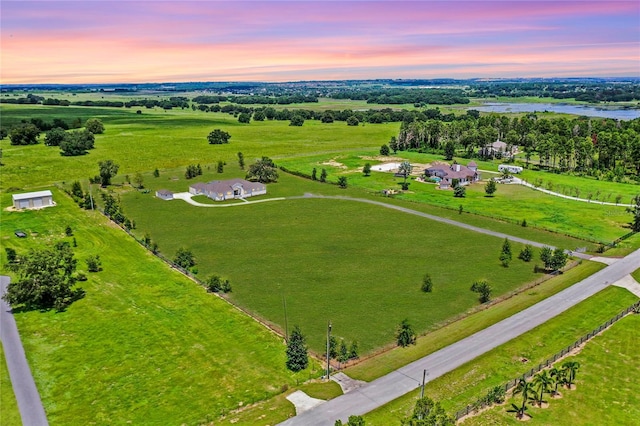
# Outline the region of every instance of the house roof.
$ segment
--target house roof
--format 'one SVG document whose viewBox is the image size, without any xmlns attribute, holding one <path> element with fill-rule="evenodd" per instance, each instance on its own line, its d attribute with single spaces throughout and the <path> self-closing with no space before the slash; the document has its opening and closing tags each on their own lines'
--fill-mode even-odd
<svg viewBox="0 0 640 426">
<path fill-rule="evenodd" d="M 473 177 L 478 172 L 472 171 L 469 167 L 457 164 L 461 170 L 455 171 L 454 166 L 446 163 L 439 162 L 435 162 L 426 170 L 433 171 L 444 171 L 444 176 L 450 179 L 457 179 Z M 476 162 L 470 162 L 468 166 L 477 166 Z"/>
<path fill-rule="evenodd" d="M 173 195 L 173 191 L 168 190 L 164 189 L 162 189 L 155 191 L 160 195 Z"/>
<path fill-rule="evenodd" d="M 234 190 L 234 187 L 241 186 L 246 191 L 251 191 L 264 189 L 265 185 L 261 183 L 248 181 L 238 178 L 220 181 L 213 181 L 206 183 L 197 183 L 190 186 L 196 189 L 204 192 L 215 193 L 223 193 Z"/>
<path fill-rule="evenodd" d="M 468 167 L 477 167 L 477 163 L 474 161 L 472 161 L 468 163 L 467 166 Z"/>
<path fill-rule="evenodd" d="M 45 190 L 43 191 L 31 192 L 27 193 L 17 194 L 13 194 L 12 197 L 13 201 L 29 199 L 43 197 L 48 196 L 52 196 L 52 192 L 49 190 Z"/>
</svg>

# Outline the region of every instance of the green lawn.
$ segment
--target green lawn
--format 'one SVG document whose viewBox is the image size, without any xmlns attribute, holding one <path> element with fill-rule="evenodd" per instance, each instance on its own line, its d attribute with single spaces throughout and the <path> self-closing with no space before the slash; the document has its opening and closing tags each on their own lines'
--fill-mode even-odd
<svg viewBox="0 0 640 426">
<path fill-rule="evenodd" d="M 532 423 L 547 425 L 557 424 L 617 426 L 622 425 L 635 425 L 640 417 L 640 389 L 638 369 L 640 362 L 640 353 L 637 346 L 637 332 L 640 325 L 640 315 L 629 315 L 586 344 L 579 354 L 567 359 L 581 363 L 577 376 L 577 390 L 562 390 L 563 399 L 550 399 L 549 409 L 530 408 L 529 413 L 533 416 Z M 470 418 L 462 424 L 469 425 L 521 424 L 511 414 L 507 413 L 505 407 L 496 407 L 475 417 Z M 506 403 L 522 401 L 517 398 Z"/>
<path fill-rule="evenodd" d="M 63 239 L 72 242 L 72 237 L 64 237 L 65 226 L 72 226 L 77 244 L 76 252 L 80 269 L 86 269 L 84 258 L 99 253 L 104 271 L 89 275 L 89 280 L 79 284 L 87 291 L 86 298 L 76 302 L 65 312 L 19 312 L 16 317 L 30 365 L 51 424 L 127 423 L 158 424 L 195 424 L 215 419 L 242 404 L 246 405 L 279 394 L 283 388 L 319 375 L 320 371 L 314 362 L 310 370 L 295 375 L 285 369 L 285 347 L 281 339 L 224 301 L 204 290 L 151 255 L 124 233 L 97 213 L 82 211 L 60 192 L 53 189 L 57 206 L 38 211 L 18 212 L 2 212 L 2 244 L 23 253 L 30 247 L 44 246 Z M 13 236 L 14 229 L 22 229 L 30 235 L 25 240 Z M 5 193 L 2 197 L 2 206 L 8 205 L 10 198 Z"/>
<path fill-rule="evenodd" d="M 427 383 L 425 394 L 441 403 L 448 412 L 453 413 L 485 395 L 489 389 L 517 377 L 536 365 L 544 361 L 611 318 L 638 299 L 626 290 L 614 287 L 610 287 L 584 301 L 552 320 L 445 375 Z M 410 412 L 420 392 L 414 391 L 366 415 L 365 419 L 368 426 L 400 424 L 400 419 Z M 629 347 L 624 351 L 634 349 L 633 339 L 623 340 L 621 347 Z M 587 413 L 590 408 L 590 404 L 579 404 L 575 410 Z M 632 387 L 628 401 L 637 400 L 637 390 Z M 614 409 L 614 399 L 606 396 L 605 400 L 610 408 Z M 594 392 L 599 392 L 600 397 L 605 389 L 594 387 Z M 631 380 L 627 385 L 637 387 L 637 380 Z M 582 424 L 598 424 L 594 415 L 591 421 Z M 502 420 L 482 424 L 505 424 Z M 571 424 L 571 422 L 553 422 L 544 424 Z M 638 364 L 631 359 L 624 360 L 630 362 L 630 367 Z M 577 393 L 583 387 L 579 380 Z M 597 368 L 599 361 L 595 361 L 593 367 Z M 618 418 L 624 412 L 619 410 Z M 581 370 L 579 377 L 585 373 Z M 628 371 L 635 371 L 629 367 Z M 497 409 L 503 411 L 505 407 Z"/>
<path fill-rule="evenodd" d="M 486 279 L 490 282 L 495 296 L 502 295 L 542 275 L 533 272 L 533 265 L 516 259 L 522 245 L 513 244 L 514 259 L 509 268 L 502 268 L 498 259 L 503 240 L 384 208 L 346 200 L 326 199 L 295 199 L 227 208 L 210 208 L 194 207 L 179 200 L 165 201 L 155 198 L 152 192 L 146 194 L 133 191 L 121 195 L 126 214 L 136 221 L 138 234 L 150 233 L 164 255 L 172 258 L 179 247 L 189 247 L 197 258 L 199 275 L 204 279 L 215 272 L 231 280 L 233 291 L 228 297 L 231 301 L 284 329 L 283 298 L 286 303 L 288 325 L 299 324 L 308 337 L 311 349 L 323 352 L 326 322 L 332 320 L 335 335 L 350 341 L 357 340 L 363 353 L 393 342 L 396 325 L 406 317 L 420 333 L 479 304 L 476 295 L 468 289 L 475 280 Z M 316 192 L 358 195 L 357 191 L 342 191 L 336 187 L 282 174 L 280 183 L 268 185 L 269 196 L 275 197 L 293 193 Z M 435 288 L 432 294 L 421 293 L 420 286 L 425 273 L 431 273 Z M 189 182 L 181 181 L 183 191 Z"/>
<path fill-rule="evenodd" d="M 608 243 L 629 232 L 628 225 L 630 218 L 624 207 L 606 206 L 569 200 L 549 195 L 518 185 L 499 185 L 494 197 L 486 197 L 484 182 L 466 186 L 466 198 L 454 198 L 452 191 L 438 189 L 435 184 L 417 182 L 411 178 L 409 190 L 394 196 L 398 199 L 436 206 L 457 211 L 461 205 L 464 212 L 490 217 L 519 224 L 525 219 L 529 227 L 541 228 L 591 241 Z M 373 165 L 385 162 L 408 160 L 413 164 L 425 165 L 433 161 L 443 161 L 440 155 L 403 152 L 382 160 L 375 150 L 346 153 L 330 153 L 310 156 L 282 159 L 279 163 L 290 169 L 310 174 L 313 168 L 317 168 L 318 176 L 322 168 L 327 170 L 330 180 L 336 181 L 338 175 L 347 176 L 349 185 L 377 193 L 386 188 L 400 189 L 399 183 L 404 179 L 393 177 L 392 173 L 373 171 L 369 177 L 362 176 L 361 169 L 368 162 Z M 567 193 L 571 185 L 591 189 L 598 199 L 604 199 L 610 193 L 608 200 L 614 203 L 616 194 L 622 195 L 626 203 L 636 191 L 640 191 L 640 186 L 636 185 L 597 181 L 581 177 L 552 175 L 544 172 L 525 171 L 523 176 L 530 181 L 538 178 L 557 179 L 557 183 L 550 188 Z M 497 171 L 498 162 L 476 161 L 481 170 Z M 483 179 L 497 175 L 483 172 Z M 466 164 L 469 160 L 458 158 L 460 164 Z M 586 198 L 587 190 L 583 189 L 581 193 Z"/>
<path fill-rule="evenodd" d="M 21 419 L 15 396 L 12 387 L 6 363 L 4 351 L 1 342 L 0 344 L 0 426 L 12 426 L 21 424 Z"/>
</svg>

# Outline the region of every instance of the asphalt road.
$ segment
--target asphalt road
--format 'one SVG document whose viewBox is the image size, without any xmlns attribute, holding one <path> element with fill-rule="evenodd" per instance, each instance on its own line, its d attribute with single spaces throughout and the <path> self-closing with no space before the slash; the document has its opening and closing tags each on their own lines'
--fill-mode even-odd
<svg viewBox="0 0 640 426">
<path fill-rule="evenodd" d="M 2 343 L 12 386 L 15 394 L 23 425 L 28 426 L 44 426 L 48 424 L 45 412 L 25 355 L 16 324 L 10 307 L 4 300 L 0 300 L 0 339 Z M 0 276 L 0 294 L 4 295 L 11 278 L 6 276 Z"/>
<path fill-rule="evenodd" d="M 332 426 L 337 419 L 347 422 L 349 415 L 362 415 L 403 395 L 419 387 L 421 383 L 424 369 L 428 370 L 428 379 L 432 380 L 466 363 L 508 341 L 544 323 L 634 271 L 640 267 L 640 249 L 571 287 L 544 300 L 535 305 L 481 331 L 350 392 L 285 421 L 281 425 L 291 426 L 295 425 L 306 426 Z"/>
</svg>

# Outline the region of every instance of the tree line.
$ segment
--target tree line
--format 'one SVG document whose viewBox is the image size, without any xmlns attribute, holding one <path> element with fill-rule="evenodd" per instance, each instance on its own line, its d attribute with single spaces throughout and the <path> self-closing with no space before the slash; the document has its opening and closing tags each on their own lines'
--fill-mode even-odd
<svg viewBox="0 0 640 426">
<path fill-rule="evenodd" d="M 452 121 L 446 121 L 437 116 L 426 120 L 417 119 L 403 121 L 398 136 L 391 139 L 388 146 L 394 151 L 414 150 L 443 153 L 448 143 L 459 154 L 468 158 L 494 156 L 501 157 L 501 153 L 482 153 L 480 149 L 498 140 L 505 142 L 508 151 L 516 147 L 523 151 L 525 166 L 530 167 L 534 156 L 539 157 L 536 167 L 557 172 L 572 172 L 596 176 L 613 181 L 623 181 L 626 176 L 640 182 L 640 119 L 621 121 L 612 119 L 580 117 L 572 118 L 539 118 L 534 114 L 513 118 L 496 114 L 477 116 L 470 110 L 466 115 L 459 115 Z"/>
</svg>

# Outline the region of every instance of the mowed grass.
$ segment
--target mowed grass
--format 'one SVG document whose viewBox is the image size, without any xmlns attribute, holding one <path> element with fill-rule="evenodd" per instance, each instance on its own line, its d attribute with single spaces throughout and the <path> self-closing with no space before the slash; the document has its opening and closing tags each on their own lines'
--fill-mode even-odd
<svg viewBox="0 0 640 426">
<path fill-rule="evenodd" d="M 640 327 L 640 315 L 629 315 L 587 343 L 580 353 L 566 359 L 570 361 L 576 361 L 580 363 L 575 390 L 562 389 L 563 399 L 547 399 L 550 404 L 548 409 L 530 408 L 529 413 L 533 416 L 532 423 L 546 425 L 564 424 L 579 425 L 600 425 L 605 426 L 636 425 L 640 416 L 640 387 L 638 367 L 640 363 L 640 355 L 637 344 L 637 331 Z M 497 424 L 514 425 L 521 424 L 512 414 L 506 412 L 505 406 L 500 406 L 467 420 L 462 424 L 480 426 Z M 521 398 L 507 399 L 507 403 L 521 403 Z"/>
<path fill-rule="evenodd" d="M 0 425 L 3 426 L 21 425 L 21 419 L 15 395 L 12 387 L 6 362 L 5 355 L 2 344 L 0 342 Z"/>
<path fill-rule="evenodd" d="M 76 207 L 62 192 L 53 189 L 56 206 L 38 211 L 18 212 L 2 212 L 2 245 L 24 253 L 30 248 L 49 246 L 58 240 L 77 241 L 76 253 L 80 270 L 86 270 L 85 259 L 90 255 L 100 254 L 104 271 L 88 274 L 89 281 L 78 283 L 86 292 L 86 297 L 74 303 L 64 312 L 19 312 L 15 314 L 27 356 L 51 424 L 200 424 L 217 418 L 235 408 L 279 394 L 283 388 L 316 376 L 320 373 L 315 364 L 308 370 L 295 375 L 285 369 L 285 346 L 282 340 L 227 303 L 166 266 L 96 212 L 86 212 Z M 12 235 L 15 228 L 28 232 L 28 238 L 19 239 Z M 67 224 L 73 229 L 74 237 L 63 237 Z M 10 197 L 5 194 L 2 198 L 2 207 L 10 204 Z"/>
<path fill-rule="evenodd" d="M 609 287 L 553 319 L 483 355 L 455 370 L 441 377 L 428 382 L 425 388 L 425 395 L 441 402 L 442 406 L 451 414 L 482 397 L 493 387 L 504 383 L 523 374 L 534 366 L 544 361 L 611 318 L 635 302 L 637 298 L 625 289 Z M 410 413 L 419 394 L 419 389 L 364 415 L 368 426 L 399 424 L 401 419 Z M 624 411 L 612 403 L 618 399 L 609 398 L 607 389 L 601 386 L 592 390 L 601 395 L 604 404 L 618 412 L 616 416 L 620 419 Z M 578 412 L 582 412 L 591 420 L 581 424 L 598 424 L 596 415 L 587 414 L 591 406 L 587 404 L 580 404 L 575 407 Z M 630 346 L 633 350 L 634 339 L 621 341 L 620 347 Z M 637 380 L 630 379 L 625 388 L 637 386 Z M 633 371 L 629 376 L 637 378 L 637 368 L 629 368 L 626 372 Z M 506 424 L 501 419 L 506 416 L 485 424 Z M 541 424 L 571 424 L 571 422 L 552 421 Z M 591 368 L 599 369 L 600 361 L 593 361 Z M 505 405 L 496 409 L 500 411 L 507 410 Z M 584 387 L 578 381 L 578 392 Z M 632 358 L 625 361 L 631 361 L 631 366 L 635 365 Z M 581 368 L 578 378 L 585 372 Z M 627 400 L 637 399 L 637 394 Z M 600 383 L 607 378 L 600 377 Z M 573 398 L 574 391 L 567 398 Z M 612 346 L 612 356 L 616 352 Z M 474 424 L 473 419 L 469 419 L 470 424 Z M 628 422 L 618 424 L 634 424 Z"/>
<path fill-rule="evenodd" d="M 285 330 L 285 303 L 288 326 L 300 325 L 312 349 L 322 353 L 327 321 L 332 320 L 334 335 L 349 342 L 357 340 L 363 354 L 393 342 L 396 325 L 407 317 L 418 332 L 424 332 L 445 320 L 478 305 L 478 295 L 468 290 L 474 281 L 486 278 L 493 288 L 494 297 L 506 293 L 542 275 L 533 272 L 533 265 L 516 259 L 522 245 L 513 244 L 514 260 L 508 268 L 502 267 L 498 258 L 503 240 L 382 207 L 341 199 L 294 199 L 234 207 L 216 208 L 194 207 L 179 200 L 165 201 L 155 198 L 152 191 L 146 194 L 135 191 L 121 195 L 126 214 L 136 221 L 138 236 L 148 232 L 166 256 L 173 257 L 179 247 L 189 247 L 197 259 L 198 276 L 204 279 L 215 273 L 230 279 L 234 291 L 227 296 L 231 301 Z M 295 195 L 326 190 L 330 194 L 359 195 L 357 190 L 342 191 L 336 187 L 282 174 L 280 183 L 268 185 L 269 196 Z M 435 290 L 428 294 L 419 290 L 425 273 L 432 275 Z M 152 185 L 170 184 L 178 186 L 178 182 L 166 180 Z M 190 181 L 182 180 L 182 190 L 186 190 Z"/>
<path fill-rule="evenodd" d="M 462 206 L 463 212 L 486 216 L 518 224 L 525 220 L 529 227 L 544 229 L 589 241 L 608 243 L 629 232 L 630 215 L 620 206 L 607 206 L 570 200 L 550 195 L 519 185 L 499 184 L 493 197 L 487 197 L 485 191 L 486 180 L 498 174 L 482 172 L 484 181 L 467 186 L 465 198 L 454 198 L 452 190 L 439 190 L 436 184 L 418 182 L 411 177 L 409 190 L 393 196 L 398 199 L 437 206 L 456 211 Z M 401 178 L 394 178 L 393 173 L 373 171 L 370 176 L 364 176 L 361 171 L 365 163 L 373 165 L 385 162 L 399 162 L 406 159 L 412 163 L 424 165 L 436 161 L 444 161 L 440 155 L 401 152 L 385 159 L 377 155 L 378 151 L 362 151 L 350 153 L 335 153 L 285 159 L 280 162 L 288 168 L 310 174 L 313 168 L 317 168 L 318 176 L 323 167 L 329 174 L 330 180 L 337 181 L 338 176 L 346 176 L 350 185 L 372 192 L 380 193 L 384 189 L 400 189 Z M 624 195 L 625 201 L 640 186 L 608 182 L 599 182 L 598 191 Z M 567 186 L 571 181 L 580 186 L 587 186 L 595 182 L 585 178 L 575 177 L 564 177 Z M 477 161 L 481 170 L 497 171 L 497 163 Z M 467 164 L 470 160 L 457 158 L 461 164 Z M 535 172 L 528 172 L 530 176 L 546 176 Z M 582 192 L 586 198 L 586 190 Z"/>
<path fill-rule="evenodd" d="M 243 153 L 248 164 L 265 155 L 276 158 L 306 153 L 379 147 L 399 132 L 399 123 L 393 123 L 352 127 L 341 121 L 329 124 L 308 120 L 301 127 L 289 126 L 289 121 L 269 121 L 240 124 L 232 115 L 186 110 L 145 110 L 139 115 L 132 109 L 30 106 L 1 104 L 0 112 L 6 125 L 37 116 L 50 123 L 55 117 L 70 121 L 79 116 L 83 122 L 90 117 L 100 118 L 105 126 L 105 134 L 96 135 L 95 148 L 86 155 L 77 157 L 62 157 L 58 147 L 44 147 L 44 133 L 40 144 L 32 146 L 11 146 L 8 137 L 0 142 L 3 152 L 3 168 L 1 188 L 34 188 L 54 182 L 82 179 L 98 175 L 98 161 L 111 159 L 121 166 L 119 173 L 123 175 L 184 166 L 193 163 L 236 162 L 239 150 Z M 206 136 L 217 127 L 231 134 L 230 144 L 210 146 Z"/>
</svg>

